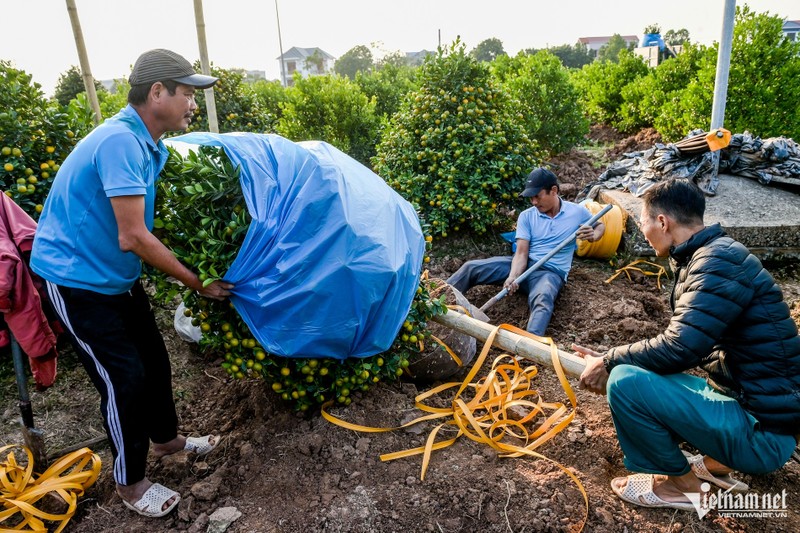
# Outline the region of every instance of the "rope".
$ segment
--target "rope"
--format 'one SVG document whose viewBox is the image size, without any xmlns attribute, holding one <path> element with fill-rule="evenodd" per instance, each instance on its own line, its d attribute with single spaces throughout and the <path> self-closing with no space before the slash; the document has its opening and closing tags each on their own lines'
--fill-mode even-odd
<svg viewBox="0 0 800 533">
<path fill-rule="evenodd" d="M 616 252 L 621 240 L 622 235 L 624 231 L 626 219 L 626 215 L 620 207 L 616 205 L 599 220 L 605 225 L 605 232 L 599 241 L 591 242 L 584 240 L 577 240 L 577 248 L 576 252 L 579 257 L 585 257 L 599 259 L 607 259 L 613 256 Z M 597 214 L 604 206 L 596 202 L 586 202 L 582 204 L 590 211 L 592 215 Z"/>
<path fill-rule="evenodd" d="M 423 455 L 420 479 L 424 480 L 432 452 L 452 445 L 462 436 L 486 444 L 501 453 L 501 457 L 531 456 L 549 461 L 570 477 L 582 494 L 585 505 L 584 514 L 579 530 L 583 529 L 588 518 L 588 497 L 582 484 L 571 471 L 559 463 L 535 451 L 569 425 L 575 415 L 576 397 L 565 375 L 558 358 L 558 351 L 553 339 L 535 336 L 514 326 L 504 324 L 496 327 L 490 334 L 480 354 L 463 382 L 445 383 L 415 397 L 415 406 L 426 414 L 400 426 L 391 428 L 377 428 L 349 423 L 330 414 L 328 410 L 333 403 L 329 401 L 322 408 L 322 416 L 331 423 L 351 430 L 373 433 L 386 432 L 408 427 L 423 421 L 450 418 L 430 431 L 425 446 L 381 455 L 382 462 L 415 455 Z M 503 354 L 495 359 L 487 376 L 473 383 L 474 378 L 486 359 L 495 337 L 501 328 L 549 345 L 553 366 L 573 409 L 559 403 L 545 402 L 531 384 L 538 372 L 535 366 L 522 367 L 514 356 Z M 449 408 L 442 408 L 426 405 L 425 400 L 456 387 L 456 392 Z M 455 437 L 437 441 L 437 434 L 447 426 L 457 430 Z M 527 414 L 516 419 L 508 413 L 513 406 L 528 410 Z M 470 398 L 466 391 L 473 391 Z M 523 440 L 524 445 L 514 444 Z M 544 417 L 540 424 L 534 423 Z"/>
<path fill-rule="evenodd" d="M 7 454 L 4 460 L 0 461 L 0 501 L 4 510 L 0 511 L 0 525 L 17 514 L 21 515 L 21 521 L 9 529 L 0 527 L 0 533 L 15 533 L 21 531 L 44 533 L 48 532 L 43 521 L 61 522 L 54 533 L 61 532 L 75 513 L 77 506 L 77 499 L 84 494 L 85 490 L 93 485 L 98 478 L 101 468 L 101 459 L 87 447 L 69 454 L 59 459 L 35 480 L 34 478 L 32 453 L 28 448 L 17 445 L 9 445 L 0 448 L 0 455 Z M 62 514 L 47 513 L 35 507 L 35 503 L 48 494 L 54 492 L 67 504 L 67 510 Z M 27 456 L 27 466 L 24 467 L 17 463 L 15 455 L 11 449 L 21 449 Z"/>
<path fill-rule="evenodd" d="M 644 260 L 639 259 L 617 270 L 616 273 L 606 280 L 605 283 L 610 283 L 624 272 L 630 281 L 632 281 L 630 271 L 636 271 L 646 276 L 657 276 L 657 284 L 659 291 L 661 288 L 661 284 L 660 280 L 662 275 L 667 276 L 666 270 L 663 266 Z M 646 271 L 634 266 L 638 264 L 645 264 L 656 268 L 656 272 Z"/>
</svg>

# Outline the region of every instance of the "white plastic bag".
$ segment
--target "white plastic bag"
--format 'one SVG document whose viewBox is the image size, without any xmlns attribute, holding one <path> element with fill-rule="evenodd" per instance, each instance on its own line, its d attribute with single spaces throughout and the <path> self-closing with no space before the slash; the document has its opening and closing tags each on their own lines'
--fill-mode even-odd
<svg viewBox="0 0 800 533">
<path fill-rule="evenodd" d="M 198 343 L 202 335 L 200 327 L 194 326 L 192 324 L 192 317 L 183 315 L 186 308 L 182 301 L 175 312 L 174 319 L 174 327 L 180 338 L 188 342 Z"/>
</svg>

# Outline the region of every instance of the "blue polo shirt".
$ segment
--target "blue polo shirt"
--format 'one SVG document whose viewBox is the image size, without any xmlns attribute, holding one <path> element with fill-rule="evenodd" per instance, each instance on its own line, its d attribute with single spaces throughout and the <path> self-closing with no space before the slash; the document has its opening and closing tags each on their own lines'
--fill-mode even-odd
<svg viewBox="0 0 800 533">
<path fill-rule="evenodd" d="M 155 185 L 169 153 L 161 141 L 155 142 L 135 109 L 128 106 L 95 129 L 77 145 L 62 164 L 52 185 L 39 220 L 32 251 L 31 268 L 36 274 L 58 285 L 89 290 L 111 295 L 128 291 L 141 274 L 141 259 L 133 253 L 120 251 L 117 224 L 109 198 L 120 196 L 145 196 L 145 225 L 152 231 L 154 215 Z"/>
<path fill-rule="evenodd" d="M 518 218 L 516 233 L 516 239 L 523 239 L 529 241 L 529 260 L 535 262 L 542 258 L 592 217 L 591 213 L 583 206 L 562 199 L 559 211 L 554 218 L 540 212 L 534 206 L 522 212 Z M 576 247 L 574 239 L 570 244 L 564 247 L 545 263 L 542 267 L 557 272 L 566 281 Z"/>
</svg>

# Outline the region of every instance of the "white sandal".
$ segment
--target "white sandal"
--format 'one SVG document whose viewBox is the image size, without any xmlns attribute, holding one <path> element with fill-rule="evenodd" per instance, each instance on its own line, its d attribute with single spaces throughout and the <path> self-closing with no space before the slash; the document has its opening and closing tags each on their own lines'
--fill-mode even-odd
<svg viewBox="0 0 800 533">
<path fill-rule="evenodd" d="M 187 437 L 184 450 L 194 453 L 198 456 L 204 456 L 214 450 L 221 440 L 220 437 L 212 435 L 208 435 L 201 437 Z M 212 444 L 211 441 L 212 438 L 216 438 L 216 442 Z"/>
<path fill-rule="evenodd" d="M 726 491 L 741 492 L 745 492 L 749 490 L 749 485 L 732 477 L 730 473 L 723 475 L 712 475 L 705 465 L 703 454 L 692 455 L 684 451 L 685 455 L 693 473 L 699 479 L 710 482 Z"/>
<path fill-rule="evenodd" d="M 180 494 L 157 483 L 153 483 L 134 505 L 123 499 L 123 502 L 125 506 L 143 516 L 153 518 L 163 517 L 172 511 L 178 504 L 180 500 Z M 174 502 L 166 509 L 163 509 L 164 504 L 175 496 Z"/>
<path fill-rule="evenodd" d="M 612 491 L 622 500 L 632 504 L 644 507 L 665 508 L 671 508 L 690 511 L 695 510 L 695 506 L 690 502 L 671 502 L 663 500 L 653 492 L 654 474 L 641 474 L 641 473 L 613 479 L 611 483 Z M 617 486 L 617 481 L 628 479 L 624 490 Z"/>
</svg>

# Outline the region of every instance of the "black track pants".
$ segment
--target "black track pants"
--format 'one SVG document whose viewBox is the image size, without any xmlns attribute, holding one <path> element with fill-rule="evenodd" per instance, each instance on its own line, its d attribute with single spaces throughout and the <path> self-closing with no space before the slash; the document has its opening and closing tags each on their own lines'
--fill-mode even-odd
<svg viewBox="0 0 800 533">
<path fill-rule="evenodd" d="M 158 328 L 146 294 L 138 280 L 130 291 L 116 295 L 106 295 L 87 290 L 70 288 L 47 283 L 52 305 L 68 331 L 79 358 L 101 396 L 101 410 L 114 458 L 113 477 L 118 484 L 130 485 L 144 479 L 147 456 L 151 439 L 155 443 L 168 442 L 177 436 L 177 416 L 172 394 L 171 369 L 168 353 Z"/>
</svg>

